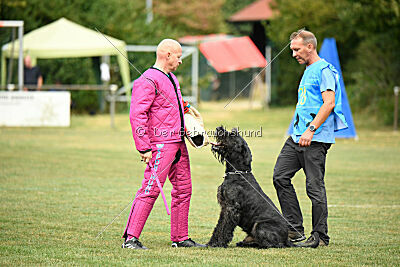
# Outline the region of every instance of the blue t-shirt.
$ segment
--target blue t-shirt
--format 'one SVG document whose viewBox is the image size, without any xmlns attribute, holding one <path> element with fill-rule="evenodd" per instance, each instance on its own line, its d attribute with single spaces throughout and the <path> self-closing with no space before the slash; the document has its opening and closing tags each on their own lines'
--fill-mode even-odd
<svg viewBox="0 0 400 267">
<path fill-rule="evenodd" d="M 327 143 L 335 143 L 334 128 L 334 113 L 332 112 L 321 126 L 322 128 L 319 133 L 314 134 L 312 141 Z M 337 87 L 336 82 L 335 75 L 330 68 L 324 68 L 321 74 L 320 93 L 324 92 L 329 89 L 335 92 Z M 294 142 L 298 143 L 301 135 L 292 134 L 291 136 Z M 306 68 L 311 66 L 311 65 Z"/>
<path fill-rule="evenodd" d="M 321 93 L 329 89 L 335 92 L 336 90 L 336 82 L 334 74 L 329 68 L 324 68 L 322 71 L 322 75 L 320 89 Z"/>
</svg>

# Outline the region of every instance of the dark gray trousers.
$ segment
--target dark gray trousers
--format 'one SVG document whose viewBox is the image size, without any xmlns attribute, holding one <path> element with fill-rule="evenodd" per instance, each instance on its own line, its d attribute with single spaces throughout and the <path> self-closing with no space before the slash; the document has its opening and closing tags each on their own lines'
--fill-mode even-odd
<svg viewBox="0 0 400 267">
<path fill-rule="evenodd" d="M 328 150 L 332 144 L 317 142 L 312 142 L 309 147 L 301 147 L 297 144 L 289 137 L 285 143 L 278 157 L 274 170 L 273 181 L 281 207 L 282 212 L 285 217 L 290 223 L 289 228 L 304 234 L 303 219 L 302 214 L 294 187 L 290 181 L 298 170 L 303 169 L 306 176 L 306 188 L 307 194 L 312 203 L 312 224 L 313 228 L 312 232 L 318 232 L 322 240 L 327 244 L 329 243 L 328 229 L 327 224 L 328 213 L 326 192 L 324 180 L 326 156 Z"/>
</svg>

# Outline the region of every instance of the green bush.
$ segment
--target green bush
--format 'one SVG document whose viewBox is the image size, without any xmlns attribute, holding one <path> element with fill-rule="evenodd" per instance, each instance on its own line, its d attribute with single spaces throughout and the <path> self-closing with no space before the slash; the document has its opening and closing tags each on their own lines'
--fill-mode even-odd
<svg viewBox="0 0 400 267">
<path fill-rule="evenodd" d="M 392 38 L 400 30 L 392 29 L 382 33 L 377 33 L 362 42 L 357 51 L 357 58 L 351 65 L 351 69 L 352 77 L 355 81 L 355 86 L 351 88 L 354 99 L 351 99 L 351 102 L 358 111 L 364 110 L 372 114 L 376 114 L 381 122 L 385 124 L 392 124 L 394 117 L 394 86 L 400 86 L 400 53 L 398 49 L 400 42 L 398 38 Z"/>
</svg>

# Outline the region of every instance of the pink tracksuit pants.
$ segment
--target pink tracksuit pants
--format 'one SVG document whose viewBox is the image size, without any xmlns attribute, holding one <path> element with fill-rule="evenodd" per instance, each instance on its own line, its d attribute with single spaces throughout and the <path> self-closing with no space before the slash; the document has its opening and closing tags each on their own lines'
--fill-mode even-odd
<svg viewBox="0 0 400 267">
<path fill-rule="evenodd" d="M 188 239 L 188 216 L 192 189 L 190 168 L 189 157 L 185 142 L 183 142 L 160 144 L 156 144 L 152 145 L 152 156 L 151 163 L 152 169 L 148 164 L 145 170 L 141 188 L 138 191 L 134 200 L 123 237 L 128 238 L 134 237 L 139 238 L 146 221 L 160 192 L 154 176 L 156 175 L 163 186 L 168 176 L 173 188 L 171 194 L 172 198 L 171 209 L 171 241 L 182 241 Z"/>
</svg>

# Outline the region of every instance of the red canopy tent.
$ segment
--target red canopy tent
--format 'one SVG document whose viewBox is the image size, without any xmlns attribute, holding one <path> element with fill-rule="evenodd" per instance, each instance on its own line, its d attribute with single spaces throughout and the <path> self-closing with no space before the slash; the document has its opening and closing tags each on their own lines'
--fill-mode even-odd
<svg viewBox="0 0 400 267">
<path fill-rule="evenodd" d="M 264 68 L 267 64 L 266 60 L 249 37 L 245 36 L 246 37 L 239 37 L 228 39 L 214 41 L 204 42 L 199 45 L 199 49 L 214 69 L 219 73 L 224 73 L 229 72 L 229 79 L 230 83 L 229 87 L 230 97 L 234 96 L 236 91 L 235 72 L 241 70 L 249 68 Z"/>
<path fill-rule="evenodd" d="M 222 73 L 240 70 L 248 68 L 265 67 L 267 62 L 263 56 L 248 36 L 245 37 L 240 37 L 216 41 L 205 42 L 200 44 L 199 48 L 210 64 L 214 67 L 217 72 Z"/>
</svg>

